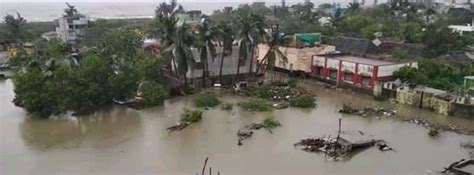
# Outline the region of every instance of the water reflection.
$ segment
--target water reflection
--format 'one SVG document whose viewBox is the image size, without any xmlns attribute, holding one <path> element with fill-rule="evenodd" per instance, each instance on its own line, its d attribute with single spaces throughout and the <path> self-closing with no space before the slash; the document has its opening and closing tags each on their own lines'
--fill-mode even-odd
<svg viewBox="0 0 474 175">
<path fill-rule="evenodd" d="M 32 117 L 27 117 L 20 124 L 20 130 L 22 138 L 27 146 L 41 150 L 56 149 L 68 149 L 77 148 L 84 144 L 89 144 L 94 147 L 98 148 L 105 147 L 109 147 L 118 144 L 134 137 L 141 131 L 141 119 L 137 111 L 117 107 L 116 109 L 103 111 L 97 113 L 89 116 L 75 117 L 65 117 L 49 119 L 40 119 Z"/>
</svg>

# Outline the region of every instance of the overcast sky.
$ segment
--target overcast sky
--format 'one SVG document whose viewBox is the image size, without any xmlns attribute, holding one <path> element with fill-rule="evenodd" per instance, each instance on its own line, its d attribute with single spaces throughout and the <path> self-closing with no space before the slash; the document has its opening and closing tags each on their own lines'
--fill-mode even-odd
<svg viewBox="0 0 474 175">
<path fill-rule="evenodd" d="M 169 0 L 0 0 L 0 2 L 158 2 L 167 1 Z M 253 2 L 281 2 L 281 0 L 178 0 L 178 2 L 240 2 L 244 3 Z M 286 0 L 286 2 L 302 2 L 305 0 Z M 334 0 L 339 2 L 344 1 L 351 1 L 349 0 Z M 311 0 L 314 2 L 318 2 L 320 0 Z M 326 2 L 329 0 L 324 0 L 322 1 Z"/>
</svg>

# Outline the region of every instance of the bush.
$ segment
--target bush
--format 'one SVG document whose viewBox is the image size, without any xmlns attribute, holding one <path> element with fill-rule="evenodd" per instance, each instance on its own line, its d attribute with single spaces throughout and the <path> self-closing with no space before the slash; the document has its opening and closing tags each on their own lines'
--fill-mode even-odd
<svg viewBox="0 0 474 175">
<path fill-rule="evenodd" d="M 181 121 L 183 122 L 187 122 L 194 123 L 200 121 L 202 118 L 202 111 L 198 110 L 191 110 L 185 109 L 185 113 L 182 116 Z"/>
<path fill-rule="evenodd" d="M 304 96 L 300 97 L 296 97 L 289 100 L 290 105 L 292 106 L 306 108 L 314 107 L 316 106 L 315 99 L 311 96 Z"/>
<path fill-rule="evenodd" d="M 263 122 L 263 127 L 267 129 L 271 129 L 275 128 L 282 125 L 281 124 L 279 121 L 278 121 L 271 118 L 266 118 Z"/>
<path fill-rule="evenodd" d="M 206 92 L 206 93 L 196 95 L 194 98 L 194 103 L 196 107 L 213 107 L 219 104 L 220 104 L 220 102 L 217 98 L 215 94 L 210 92 Z"/>
<path fill-rule="evenodd" d="M 270 98 L 272 97 L 271 88 L 268 86 L 259 86 L 261 87 L 256 87 L 254 93 L 255 97 L 266 99 Z"/>
<path fill-rule="evenodd" d="M 145 107 L 150 106 L 154 106 L 163 104 L 164 100 L 167 98 L 167 94 L 164 87 L 160 84 L 154 81 L 146 81 L 148 82 L 143 82 L 140 87 L 143 97 L 142 105 Z"/>
<path fill-rule="evenodd" d="M 233 104 L 231 103 L 224 103 L 223 105 L 222 103 L 221 109 L 224 110 L 228 111 L 233 109 Z"/>
<path fill-rule="evenodd" d="M 267 103 L 264 99 L 250 99 L 250 100 L 246 102 L 242 102 L 238 104 L 245 110 L 250 111 L 259 111 L 263 112 L 264 111 L 268 111 L 272 110 L 272 109 L 271 105 Z"/>
</svg>

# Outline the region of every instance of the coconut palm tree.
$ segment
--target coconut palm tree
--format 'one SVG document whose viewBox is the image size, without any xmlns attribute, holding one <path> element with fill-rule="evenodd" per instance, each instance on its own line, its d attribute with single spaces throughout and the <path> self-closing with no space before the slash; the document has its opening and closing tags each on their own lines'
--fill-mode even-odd
<svg viewBox="0 0 474 175">
<path fill-rule="evenodd" d="M 222 85 L 222 73 L 224 60 L 225 56 L 230 55 L 232 54 L 233 48 L 234 34 L 231 26 L 223 22 L 224 23 L 219 24 L 218 28 L 220 37 L 219 37 L 222 42 L 222 46 L 223 48 L 220 62 L 219 77 L 219 81 Z"/>
<path fill-rule="evenodd" d="M 264 58 L 260 61 L 258 62 L 257 67 L 257 73 L 259 69 L 263 70 L 268 69 L 272 70 L 274 73 L 274 66 L 276 61 L 276 57 L 278 56 L 283 60 L 281 61 L 287 62 L 287 57 L 283 54 L 279 48 L 281 46 L 285 44 L 286 39 L 287 35 L 277 29 L 277 30 L 271 33 L 267 33 L 266 37 L 265 38 L 265 43 L 267 44 L 268 48 L 268 50 L 266 54 L 265 52 Z"/>
<path fill-rule="evenodd" d="M 67 17 L 77 17 L 79 15 L 78 10 L 74 7 L 76 6 L 69 4 L 67 1 L 66 3 L 67 7 L 68 8 L 64 9 L 65 14 L 62 16 Z"/>
<path fill-rule="evenodd" d="M 187 79 L 186 74 L 190 68 L 193 69 L 195 62 L 191 49 L 195 39 L 189 30 L 190 30 L 188 25 L 184 24 L 182 26 L 178 27 L 176 33 L 176 37 L 173 44 L 169 47 L 172 51 L 172 54 L 176 61 L 177 67 L 177 72 L 183 76 L 185 84 L 185 87 L 187 87 Z"/>
<path fill-rule="evenodd" d="M 217 29 L 213 26 L 211 25 L 209 20 L 205 19 L 203 19 L 203 20 L 197 28 L 198 50 L 199 48 L 201 62 L 203 63 L 202 84 L 204 89 L 205 87 L 205 81 L 209 71 L 208 68 L 208 56 L 210 55 L 213 62 L 216 55 L 216 49 L 214 44 L 213 41 L 217 38 L 218 34 Z"/>
<path fill-rule="evenodd" d="M 27 21 L 17 12 L 17 16 L 15 19 L 15 16 L 8 14 L 4 17 L 4 23 L 7 29 L 8 35 L 10 39 L 11 40 L 15 42 L 21 41 L 23 39 L 24 35 L 23 36 L 25 26 Z"/>
<path fill-rule="evenodd" d="M 263 18 L 259 15 L 252 13 L 253 12 L 247 13 L 243 12 L 238 15 L 236 19 L 236 23 L 237 37 L 239 41 L 239 63 L 242 62 L 240 61 L 246 62 L 250 57 L 249 74 L 251 74 L 253 66 L 253 60 L 255 48 L 257 45 L 257 39 L 260 37 L 264 30 L 263 29 L 264 24 L 263 22 Z M 239 79 L 240 68 L 240 64 L 237 64 L 237 79 Z"/>
<path fill-rule="evenodd" d="M 177 0 L 170 0 L 169 4 L 165 2 L 163 2 L 156 8 L 155 12 L 155 16 L 158 17 L 174 17 L 177 13 L 184 12 L 183 6 L 179 4 L 178 5 Z"/>
</svg>

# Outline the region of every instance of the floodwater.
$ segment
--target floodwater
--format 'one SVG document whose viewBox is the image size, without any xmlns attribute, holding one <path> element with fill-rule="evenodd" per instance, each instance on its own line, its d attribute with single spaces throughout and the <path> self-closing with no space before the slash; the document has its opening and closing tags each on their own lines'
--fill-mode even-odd
<svg viewBox="0 0 474 175">
<path fill-rule="evenodd" d="M 469 150 L 460 147 L 461 142 L 474 139 L 474 137 L 444 131 L 438 139 L 429 138 L 427 129 L 395 118 L 380 119 L 341 115 L 335 111 L 344 103 L 351 103 L 358 106 L 373 105 L 390 106 L 396 108 L 402 117 L 418 117 L 445 124 L 453 124 L 474 129 L 474 121 L 452 117 L 441 116 L 431 112 L 393 104 L 374 102 L 370 97 L 349 92 L 340 92 L 330 89 L 326 89 L 306 83 L 318 96 L 318 106 L 314 109 L 305 109 L 291 108 L 263 113 L 244 112 L 237 108 L 230 112 L 217 108 L 204 111 L 203 120 L 180 131 L 169 134 L 165 128 L 177 122 L 184 108 L 192 108 L 192 102 L 189 97 L 181 97 L 168 100 L 164 106 L 139 111 L 118 107 L 103 110 L 93 115 L 77 118 L 67 117 L 45 120 L 31 118 L 20 108 L 15 107 L 10 101 L 14 98 L 12 80 L 0 81 L 0 174 L 42 174 L 46 175 L 61 174 L 73 175 L 78 174 L 179 174 L 188 175 L 201 170 L 205 157 L 209 157 L 214 174 L 219 170 L 222 175 L 242 174 L 434 174 L 452 162 L 468 156 Z M 342 116 L 343 137 L 350 138 L 362 137 L 386 140 L 396 152 L 380 152 L 376 147 L 365 150 L 344 161 L 328 161 L 322 154 L 309 153 L 295 149 L 293 144 L 303 138 L 327 135 L 336 135 L 338 120 Z M 282 127 L 276 128 L 272 134 L 264 130 L 257 131 L 251 139 L 245 140 L 243 146 L 238 146 L 236 133 L 238 129 L 252 122 L 260 122 L 267 117 L 274 117 L 282 123 Z M 226 96 L 220 99 L 227 102 L 237 102 L 243 98 Z M 362 131 L 365 135 L 361 136 L 358 131 Z"/>
</svg>

